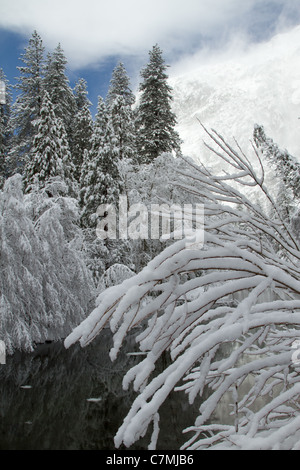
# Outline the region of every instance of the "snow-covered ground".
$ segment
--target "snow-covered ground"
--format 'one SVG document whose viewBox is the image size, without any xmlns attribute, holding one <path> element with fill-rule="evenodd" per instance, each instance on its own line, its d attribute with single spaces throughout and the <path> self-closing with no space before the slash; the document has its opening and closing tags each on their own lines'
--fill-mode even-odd
<svg viewBox="0 0 300 470">
<path fill-rule="evenodd" d="M 184 142 L 182 149 L 185 154 L 213 166 L 210 153 L 203 146 L 204 132 L 198 122 L 197 117 L 207 128 L 213 128 L 231 142 L 234 136 L 248 154 L 251 148 L 249 141 L 252 137 L 253 129 L 255 123 L 264 125 L 266 134 L 274 140 L 278 145 L 300 159 L 300 147 L 299 142 L 300 128 L 300 52 L 300 25 L 291 31 L 274 36 L 269 42 L 237 49 L 233 46 L 231 51 L 212 58 L 201 61 L 201 55 L 180 65 L 169 80 L 174 92 L 174 110 L 177 116 L 179 133 Z M 179 70 L 185 69 L 183 75 Z"/>
</svg>

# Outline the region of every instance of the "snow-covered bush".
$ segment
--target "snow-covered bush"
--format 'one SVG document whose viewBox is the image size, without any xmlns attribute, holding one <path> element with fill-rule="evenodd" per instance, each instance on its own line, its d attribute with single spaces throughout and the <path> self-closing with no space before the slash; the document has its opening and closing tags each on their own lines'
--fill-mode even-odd
<svg viewBox="0 0 300 470">
<path fill-rule="evenodd" d="M 153 434 L 149 448 L 155 447 L 159 430 L 159 408 L 173 389 L 185 391 L 190 404 L 201 394 L 203 400 L 194 424 L 183 431 L 190 434 L 184 449 L 299 449 L 300 435 L 299 397 L 300 389 L 300 375 L 292 358 L 295 342 L 300 336 L 300 246 L 290 227 L 282 217 L 264 183 L 264 171 L 259 152 L 254 150 L 262 169 L 259 176 L 241 149 L 234 149 L 214 131 L 207 132 L 212 140 L 210 147 L 214 158 L 221 157 L 225 173 L 215 176 L 203 167 L 190 164 L 190 170 L 181 172 L 185 189 L 196 193 L 205 206 L 205 242 L 203 248 L 191 250 L 183 239 L 168 247 L 145 267 L 139 274 L 100 294 L 97 308 L 65 339 L 65 346 L 69 347 L 78 340 L 85 347 L 109 324 L 114 336 L 114 345 L 110 352 L 111 359 L 115 360 L 128 332 L 138 326 L 136 341 L 147 356 L 126 373 L 123 380 L 124 389 L 132 383 L 138 394 L 115 438 L 115 445 L 131 445 L 140 438 L 153 422 Z M 247 197 L 253 188 L 257 189 L 273 209 L 272 218 L 268 217 L 258 205 Z M 233 403 L 225 423 L 218 420 L 218 408 L 222 399 Z M 156 364 L 165 350 L 170 354 L 170 363 L 156 371 Z M 186 274 L 201 271 L 203 275 L 187 279 Z M 201 295 L 191 296 L 194 291 Z M 147 297 L 151 302 L 142 302 Z M 236 189 L 238 183 L 242 191 Z"/>
<path fill-rule="evenodd" d="M 65 337 L 85 316 L 89 308 L 93 292 L 93 284 L 82 255 L 81 235 L 75 221 L 79 214 L 74 199 L 58 195 L 66 185 L 61 181 L 49 181 L 43 191 L 37 189 L 24 197 L 22 176 L 16 175 L 7 180 L 3 190 L 0 194 L 0 249 L 1 253 L 0 300 L 0 337 L 5 343 L 9 354 L 15 349 L 32 350 L 35 343 L 43 342 L 48 339 L 55 340 Z"/>
<path fill-rule="evenodd" d="M 135 273 L 131 270 L 125 265 L 117 263 L 115 263 L 104 272 L 100 279 L 99 283 L 97 287 L 97 292 L 100 294 L 108 288 L 117 285 L 121 283 L 125 280 L 132 277 Z"/>
</svg>

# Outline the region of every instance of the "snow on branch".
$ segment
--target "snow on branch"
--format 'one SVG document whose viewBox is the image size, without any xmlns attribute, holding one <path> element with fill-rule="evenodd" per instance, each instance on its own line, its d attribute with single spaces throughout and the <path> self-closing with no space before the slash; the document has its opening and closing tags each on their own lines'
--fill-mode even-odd
<svg viewBox="0 0 300 470">
<path fill-rule="evenodd" d="M 177 241 L 152 260 L 140 273 L 126 280 L 120 285 L 110 287 L 99 295 L 96 309 L 65 339 L 65 346 L 69 347 L 78 340 L 85 347 L 108 325 L 112 329 L 114 342 L 110 357 L 115 360 L 126 336 L 132 330 L 137 331 L 136 340 L 146 357 L 126 373 L 122 384 L 126 389 L 132 384 L 138 395 L 115 438 L 115 444 L 129 446 L 142 437 L 152 422 L 154 430 L 151 445 L 153 449 L 158 436 L 160 407 L 173 389 L 184 391 L 191 404 L 199 394 L 204 398 L 194 425 L 183 431 L 192 435 L 183 447 L 187 449 L 218 448 L 250 448 L 297 448 L 300 437 L 299 405 L 300 379 L 292 359 L 294 341 L 300 337 L 300 258 L 299 243 L 288 223 L 283 218 L 265 185 L 263 164 L 257 152 L 262 175 L 257 175 L 250 161 L 238 146 L 235 150 L 217 133 L 204 128 L 211 141 L 209 147 L 216 157 L 221 158 L 227 169 L 223 175 L 212 175 L 207 168 L 188 162 L 191 171 L 180 172 L 176 183 L 198 197 L 205 207 L 205 243 L 202 249 L 189 249 L 184 239 Z M 246 187 L 255 187 L 273 209 L 272 218 L 244 192 Z M 152 375 L 161 356 L 167 350 L 170 360 L 162 372 Z M 231 400 L 233 405 L 227 413 L 225 420 L 221 417 L 222 401 Z"/>
</svg>

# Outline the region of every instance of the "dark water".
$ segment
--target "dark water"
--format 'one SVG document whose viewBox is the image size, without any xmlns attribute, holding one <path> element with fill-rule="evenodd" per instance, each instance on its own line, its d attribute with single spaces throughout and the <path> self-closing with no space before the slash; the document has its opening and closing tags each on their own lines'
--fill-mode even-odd
<svg viewBox="0 0 300 470">
<path fill-rule="evenodd" d="M 122 378 L 125 372 L 142 358 L 138 356 L 128 356 L 127 352 L 136 348 L 133 338 L 129 339 L 125 349 L 116 362 L 111 362 L 108 355 L 111 344 L 111 333 L 107 329 L 90 345 L 83 350 L 78 344 L 66 351 L 62 343 L 39 345 L 32 354 L 17 353 L 7 358 L 6 365 L 0 365 L 0 450 L 24 449 L 43 450 L 94 450 L 115 450 L 113 438 L 127 413 L 135 396 L 132 390 L 122 391 Z M 181 430 L 193 424 L 199 402 L 193 408 L 189 406 L 184 395 L 178 392 L 171 395 L 161 409 L 161 432 L 156 449 L 167 450 L 176 450 L 188 439 L 188 435 L 183 436 Z M 147 449 L 151 433 L 148 434 L 129 449 Z M 102 398 L 96 402 L 87 401 L 90 398 Z"/>
</svg>

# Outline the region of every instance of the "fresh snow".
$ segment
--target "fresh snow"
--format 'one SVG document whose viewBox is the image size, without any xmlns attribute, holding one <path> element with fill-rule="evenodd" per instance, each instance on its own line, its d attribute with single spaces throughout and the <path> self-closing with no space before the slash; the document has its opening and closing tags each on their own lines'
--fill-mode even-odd
<svg viewBox="0 0 300 470">
<path fill-rule="evenodd" d="M 65 339 L 65 346 L 69 347 L 78 340 L 85 347 L 109 324 L 114 336 L 109 358 L 115 360 L 129 331 L 138 326 L 136 341 L 146 356 L 125 374 L 122 388 L 127 389 L 132 382 L 135 391 L 139 392 L 115 437 L 115 445 L 131 445 L 144 435 L 149 425 L 154 428 L 149 448 L 155 448 L 159 427 L 159 408 L 174 389 L 184 391 L 190 404 L 200 393 L 203 399 L 194 427 L 186 428 L 195 434 L 183 445 L 185 449 L 218 448 L 296 448 L 299 424 L 295 415 L 298 409 L 299 379 L 292 364 L 293 342 L 299 336 L 300 316 L 299 309 L 300 287 L 299 277 L 300 243 L 291 231 L 266 188 L 262 176 L 254 174 L 253 168 L 247 157 L 234 151 L 218 134 L 203 128 L 207 135 L 218 148 L 211 156 L 227 164 L 227 172 L 223 177 L 210 175 L 205 168 L 191 166 L 184 176 L 187 189 L 199 195 L 199 200 L 206 204 L 204 249 L 186 249 L 185 239 L 175 242 L 153 259 L 141 272 L 99 294 L 96 309 Z M 271 216 L 251 200 L 248 189 L 254 186 L 272 206 Z M 229 396 L 233 407 L 226 415 L 233 418 L 233 425 L 218 419 L 220 404 Z M 170 353 L 171 362 L 155 375 L 156 362 L 166 350 Z M 234 188 L 230 183 L 236 183 L 244 192 Z M 199 189 L 188 182 L 199 182 Z"/>
</svg>

